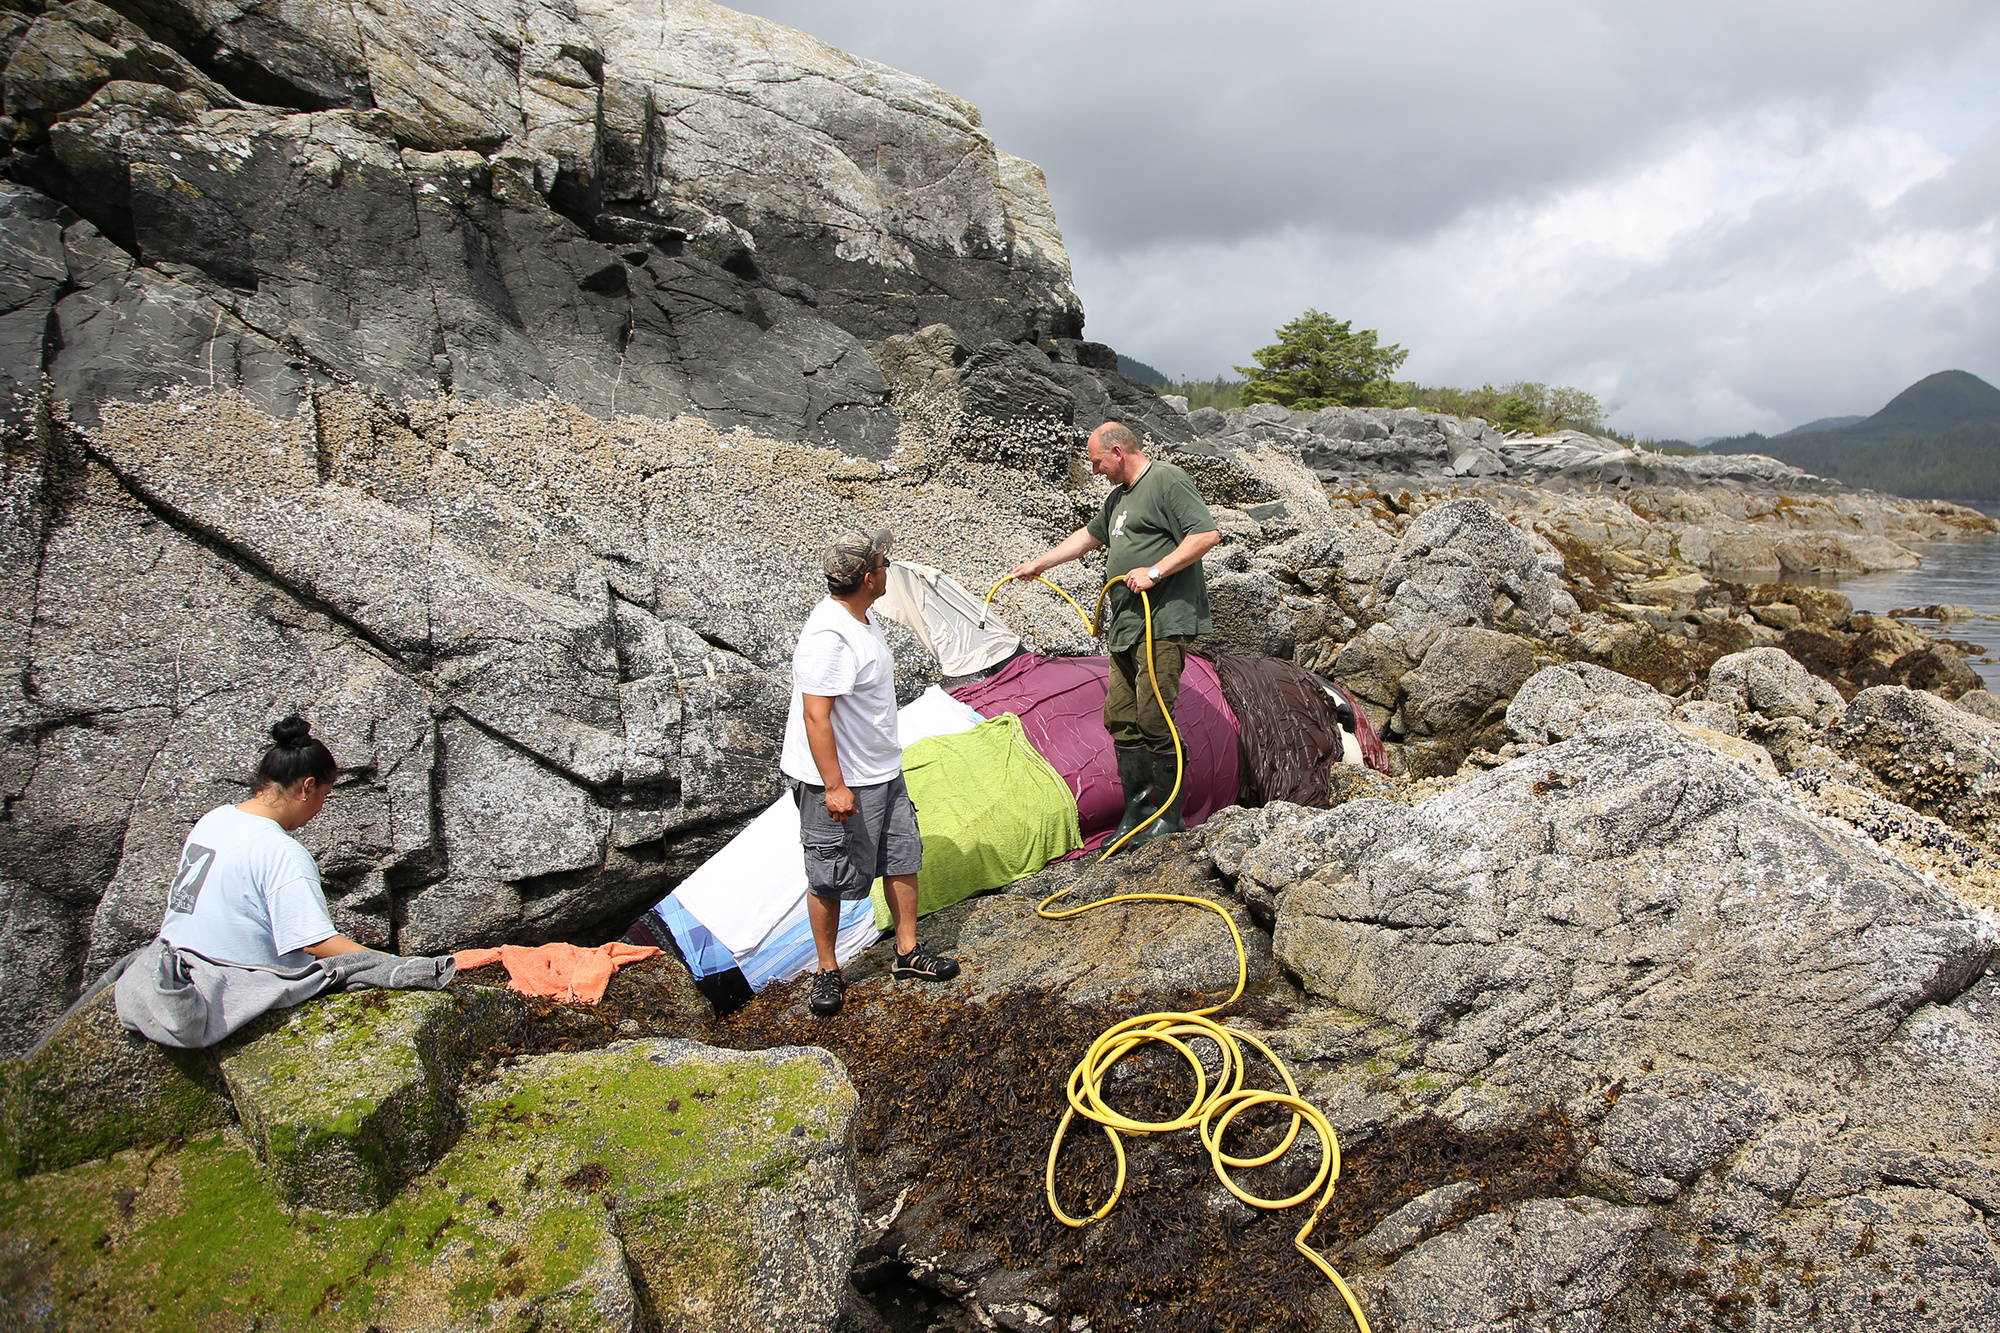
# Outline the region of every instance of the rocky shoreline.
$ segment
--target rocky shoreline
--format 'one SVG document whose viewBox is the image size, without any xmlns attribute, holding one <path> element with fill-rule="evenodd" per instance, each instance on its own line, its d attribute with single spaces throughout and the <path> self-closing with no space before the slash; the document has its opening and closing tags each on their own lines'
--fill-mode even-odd
<svg viewBox="0 0 2000 1333">
<path fill-rule="evenodd" d="M 318 1226 L 301 1254 L 345 1271 L 304 1305 L 358 1328 L 404 1306 L 439 1324 L 516 1315 L 599 1329 L 727 1316 L 751 1326 L 875 1329 L 907 1304 L 937 1328 L 1164 1327 L 1224 1307 L 1247 1326 L 1338 1327 L 1345 1314 L 1165 1144 L 1137 1150 L 1140 1207 L 1106 1245 L 1135 1256 L 1180 1234 L 1183 1264 L 1238 1291 L 1162 1278 L 1145 1301 L 1099 1299 L 1096 1260 L 1017 1220 L 1039 1188 L 979 1148 L 997 1134 L 1017 1161 L 1046 1117 L 994 1115 L 990 1078 L 1056 1089 L 1086 1019 L 1228 986 L 1227 938 L 1158 906 L 1056 927 L 1026 909 L 1071 878 L 1085 897 L 1140 887 L 1209 896 L 1237 915 L 1260 998 L 1245 1014 L 1331 1116 L 1361 1193 L 1328 1240 L 1379 1327 L 1653 1329 L 1756 1307 L 1773 1329 L 1895 1300 L 1905 1327 L 1963 1327 L 2000 1311 L 1990 1254 L 2000 1036 L 1985 970 L 2000 944 L 2000 721 L 1951 648 L 1802 584 L 1737 583 L 1684 559 L 1643 514 L 1703 515 L 1788 541 L 1987 530 L 1971 511 L 1865 495 L 1448 482 L 1417 472 L 1324 480 L 1282 441 L 1216 435 L 1168 448 L 1217 502 L 1217 649 L 1287 654 L 1350 685 L 1385 728 L 1400 776 L 1342 772 L 1334 809 L 1243 809 L 1105 870 L 1057 869 L 947 914 L 967 975 L 942 1002 L 863 974 L 850 1027 L 830 1033 L 778 988 L 719 1024 L 676 964 L 613 985 L 614 1024 L 462 984 L 452 996 L 324 1001 L 210 1061 L 171 1061 L 88 1012 L 9 1078 L 11 1308 L 50 1311 L 93 1281 L 107 1303 L 31 1327 L 131 1326 L 119 1283 L 191 1243 L 192 1201 L 219 1189 L 262 1228 Z M 428 416 L 329 394 L 288 423 L 221 394 L 109 410 L 91 431 L 46 414 L 27 510 L 42 516 L 28 676 L 38 683 L 8 741 L 28 777 L 7 830 L 14 865 L 45 882 L 95 844 L 113 871 L 97 908 L 12 937 L 72 977 L 151 928 L 146 866 L 231 779 L 227 743 L 249 701 L 306 699 L 351 778 L 315 844 L 343 930 L 378 929 L 407 949 L 567 935 L 631 913 L 766 797 L 789 627 L 811 604 L 808 549 L 829 526 L 878 521 L 970 583 L 1071 526 L 1096 492 L 1061 446 L 1021 434 L 999 462 L 964 429 L 881 463 L 682 422 L 442 403 Z M 653 1128 L 715 1058 L 688 1041 L 763 1049 L 757 1078 L 793 1078 L 785 1049 L 825 1041 L 842 1054 L 817 1094 L 775 1090 L 685 1124 L 686 1150 L 748 1163 L 759 1217 L 811 1213 L 816 1281 L 780 1292 L 749 1278 L 693 1289 L 660 1257 L 706 1246 L 716 1272 L 768 1272 L 795 1234 L 647 1231 L 665 1214 L 712 1219 L 749 1185 L 722 1170 L 663 1203 L 638 1183 L 660 1172 L 655 1134 L 596 1148 L 506 1119 L 575 1080 L 656 1079 L 632 1104 Z M 367 1032 L 362 1117 L 253 1077 L 319 1048 L 323 1026 Z M 828 1158 L 754 1146 L 743 1126 L 820 1107 Z M 139 779 L 104 824 L 51 823 L 48 790 L 86 789 Z M 1087 649 L 1055 609 L 1026 598 L 1006 612 L 1045 648 Z M 894 1037 L 980 1051 L 930 1068 L 914 1097 Z M 183 608 L 170 636 L 125 641 L 97 627 L 161 604 Z M 510 782 L 506 823 L 460 803 L 467 770 Z M 1370 1175 L 1370 1151 L 1415 1146 L 1460 1170 Z M 370 571 L 416 518 L 430 535 L 417 563 Z M 596 1247 L 598 1267 L 551 1264 L 541 1233 Z M 288 1197 L 286 1179 L 363 1181 L 362 1193 Z M 76 742 L 120 735 L 158 750 L 141 764 Z M 273 1158 L 279 1139 L 317 1144 L 305 1177 Z M 15 999 L 30 1027 L 67 997 L 46 988 Z M 1021 1004 L 1080 1015 L 1045 1030 L 1023 1023 Z M 1133 1096 L 1173 1098 L 1166 1072 L 1139 1073 Z M 431 1247 L 355 1248 L 398 1227 Z M 149 571 L 104 584 L 86 574 L 106 560 Z M 580 1217 L 612 1219 L 611 1239 L 569 1235 Z M 1862 1239 L 1896 1234 L 1882 1273 Z"/>
<path fill-rule="evenodd" d="M 337 8 L 67 2 L 0 13 L 0 362 L 10 394 L 0 415 L 0 888 L 0 1324 L 24 1328 L 1065 1330 L 1345 1327 L 1346 1313 L 1290 1243 L 1302 1219 L 1242 1207 L 1189 1134 L 1134 1140 L 1127 1201 L 1076 1233 L 1045 1215 L 1039 1173 L 1072 1061 L 1109 1020 L 1227 995 L 1239 964 L 1219 917 L 1177 903 L 1123 903 L 1059 925 L 1034 914 L 1038 897 L 1167 890 L 1216 904 L 1242 934 L 1251 991 L 1222 1016 L 1270 1045 L 1339 1136 L 1343 1182 L 1314 1236 L 1381 1329 L 1496 1333 L 2000 1326 L 2000 709 L 1947 640 L 1787 577 L 1909 567 L 1912 544 L 1995 533 L 1974 510 L 1860 492 L 1759 457 L 1668 457 L 1579 433 L 1510 438 L 1485 423 L 1401 409 L 1191 411 L 1118 374 L 1115 351 L 1087 340 L 1045 183 L 944 90 L 702 0 Z M 1069 862 L 937 914 L 926 928 L 966 962 L 961 980 L 921 992 L 864 955 L 840 1020 L 817 1022 L 783 985 L 718 1016 L 671 955 L 620 973 L 600 1009 L 524 1001 L 476 974 L 441 993 L 340 995 L 267 1019 L 211 1052 L 170 1054 L 120 1030 L 92 979 L 154 932 L 185 829 L 241 794 L 268 722 L 302 711 L 341 765 L 327 812 L 303 830 L 343 934 L 397 952 L 615 937 L 773 798 L 791 649 L 829 532 L 889 525 L 901 554 L 979 588 L 1079 525 L 1105 493 L 1079 460 L 1078 431 L 1116 416 L 1192 475 L 1217 516 L 1211 651 L 1286 657 L 1349 687 L 1389 745 L 1395 775 L 1340 767 L 1326 807 L 1238 808 L 1102 867 Z M 1010 589 L 999 611 L 1042 651 L 1091 652 L 1072 612 L 1044 590 Z M 1187 1103 L 1185 1069 L 1135 1057 L 1114 1081 L 1122 1106 L 1164 1117 Z M 1080 1206 L 1109 1188 L 1109 1147 L 1074 1135 L 1058 1184 Z M 906 699 L 938 677 L 913 636 L 893 632 Z M 1256 1182 L 1283 1194 L 1312 1170 L 1309 1144 Z M 1073 564 L 1055 580 L 1088 603 L 1095 574 Z"/>
</svg>

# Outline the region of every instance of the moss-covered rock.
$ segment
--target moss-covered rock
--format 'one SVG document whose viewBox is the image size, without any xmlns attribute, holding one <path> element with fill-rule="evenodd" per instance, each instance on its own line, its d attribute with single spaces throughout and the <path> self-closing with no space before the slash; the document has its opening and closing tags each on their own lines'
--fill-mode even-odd
<svg viewBox="0 0 2000 1333">
<path fill-rule="evenodd" d="M 112 991 L 108 987 L 68 1016 L 26 1060 L 8 1062 L 0 1072 L 5 1082 L 5 1164 L 8 1174 L 27 1174 L 60 1169 L 139 1145 L 189 1137 L 231 1123 L 235 1114 L 211 1053 L 170 1050 L 123 1029 L 116 1016 Z"/>
<path fill-rule="evenodd" d="M 252 1025 L 221 1058 L 220 1067 L 246 1136 L 264 1162 L 276 1191 L 288 1202 L 343 1213 L 369 1212 L 381 1206 L 405 1181 L 437 1161 L 451 1145 L 461 1122 L 454 1089 L 467 1062 L 523 1021 L 523 1005 L 503 991 L 468 988 L 446 992 L 365 990 L 325 997 Z"/>
<path fill-rule="evenodd" d="M 248 1143 L 234 1130 L 213 1134 L 173 1151 L 140 1150 L 20 1182 L 0 1202 L 0 1227 L 13 1241 L 0 1262 L 0 1321 L 67 1330 L 381 1328 L 387 1333 L 469 1327 L 499 1313 L 498 1327 L 534 1326 L 534 1312 L 545 1303 L 565 1317 L 542 1325 L 574 1329 L 636 1329 L 636 1301 L 605 1209 L 550 1180 L 521 1191 L 519 1179 L 486 1182 L 478 1159 L 447 1163 L 371 1217 L 334 1219 L 294 1209 L 273 1192 Z"/>
<path fill-rule="evenodd" d="M 857 1098 L 837 1058 L 816 1047 L 784 1047 L 758 1052 L 728 1051 L 681 1040 L 625 1043 L 595 1052 L 546 1056 L 526 1063 L 486 1092 L 472 1114 L 484 1122 L 478 1138 L 546 1156 L 553 1145 L 581 1160 L 562 1182 L 568 1188 L 599 1189 L 662 1330 L 759 1329 L 831 1329 L 841 1310 L 858 1222 L 853 1135 Z"/>
<path fill-rule="evenodd" d="M 88 1330 L 202 1329 L 443 1330 L 830 1329 L 838 1316 L 855 1233 L 854 1092 L 838 1062 L 825 1051 L 792 1047 L 753 1053 L 716 1050 L 685 1041 L 649 1041 L 527 1060 L 478 1088 L 466 1101 L 464 1133 L 433 1169 L 368 1217 L 334 1217 L 295 1208 L 275 1190 L 243 1134 L 227 1129 L 178 1146 L 139 1150 L 0 1187 L 0 1325 Z"/>
</svg>

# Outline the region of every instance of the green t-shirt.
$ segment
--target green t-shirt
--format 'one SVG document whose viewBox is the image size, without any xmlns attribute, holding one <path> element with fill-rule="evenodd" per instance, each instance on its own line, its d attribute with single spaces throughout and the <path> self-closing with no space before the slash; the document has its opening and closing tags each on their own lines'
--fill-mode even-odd
<svg viewBox="0 0 2000 1333">
<path fill-rule="evenodd" d="M 1174 464 L 1153 460 L 1135 484 L 1115 487 L 1085 531 L 1107 546 L 1106 580 L 1135 569 L 1148 569 L 1167 557 L 1189 534 L 1216 531 L 1217 526 L 1189 476 Z M 1149 591 L 1155 636 L 1208 634 L 1213 628 L 1203 565 L 1199 561 L 1167 577 Z M 1113 651 L 1123 651 L 1145 642 L 1144 613 L 1138 596 L 1121 586 L 1112 588 L 1107 603 L 1106 645 Z"/>
</svg>

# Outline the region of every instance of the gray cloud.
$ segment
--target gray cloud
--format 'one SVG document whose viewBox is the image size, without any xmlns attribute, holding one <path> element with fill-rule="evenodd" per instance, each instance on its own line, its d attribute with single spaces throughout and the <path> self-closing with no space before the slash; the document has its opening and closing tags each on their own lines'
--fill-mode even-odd
<svg viewBox="0 0 2000 1333">
<path fill-rule="evenodd" d="M 1917 185 L 1897 201 L 1896 214 L 1900 220 L 1916 225 L 1973 227 L 1992 224 L 2000 215 L 2000 125 L 1995 126 L 1953 163 L 1946 173 Z"/>
<path fill-rule="evenodd" d="M 979 105 L 999 145 L 1045 167 L 1094 335 L 1173 374 L 1224 372 L 1308 304 L 1335 311 L 1413 349 L 1406 371 L 1430 383 L 1531 378 L 1580 384 L 1619 406 L 1617 424 L 1650 434 L 1782 429 L 1815 415 L 1871 410 L 1913 378 L 1953 365 L 1993 378 L 1994 210 L 2000 195 L 2000 144 L 1989 132 L 1953 161 L 1928 106 L 2000 123 L 2000 11 L 1986 0 L 1797 4 L 1766 0 L 1650 6 L 1599 0 L 1497 6 L 1475 0 L 1397 6 L 1267 2 L 1227 10 L 1167 0 L 1146 5 L 766 0 L 741 7 L 931 80 Z"/>
</svg>

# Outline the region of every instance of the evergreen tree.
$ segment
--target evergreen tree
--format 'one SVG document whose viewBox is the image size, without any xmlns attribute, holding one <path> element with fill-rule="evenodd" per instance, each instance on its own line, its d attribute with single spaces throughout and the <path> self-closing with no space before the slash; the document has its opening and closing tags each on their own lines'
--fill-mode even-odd
<svg viewBox="0 0 2000 1333">
<path fill-rule="evenodd" d="M 1398 387 L 1389 378 L 1408 356 L 1407 351 L 1395 345 L 1379 346 L 1376 330 L 1352 331 L 1350 321 L 1337 321 L 1329 315 L 1312 308 L 1277 331 L 1278 342 L 1253 354 L 1259 366 L 1234 368 L 1248 379 L 1242 396 L 1245 405 L 1268 401 L 1294 410 L 1313 411 L 1324 407 L 1377 405 L 1400 400 Z"/>
<path fill-rule="evenodd" d="M 1532 431 L 1540 428 L 1540 414 L 1535 404 L 1525 395 L 1516 393 L 1507 395 L 1500 400 L 1493 424 L 1504 430 L 1515 431 Z"/>
</svg>

